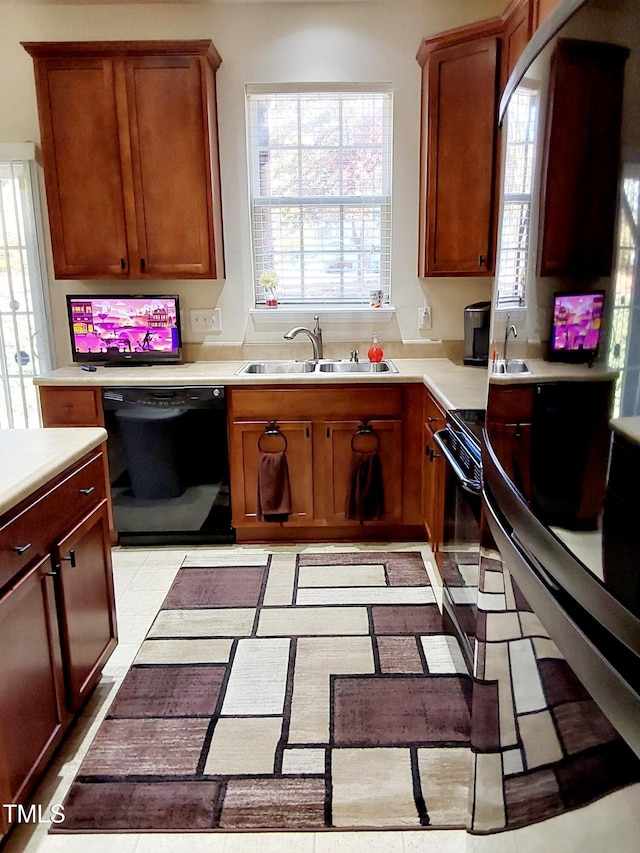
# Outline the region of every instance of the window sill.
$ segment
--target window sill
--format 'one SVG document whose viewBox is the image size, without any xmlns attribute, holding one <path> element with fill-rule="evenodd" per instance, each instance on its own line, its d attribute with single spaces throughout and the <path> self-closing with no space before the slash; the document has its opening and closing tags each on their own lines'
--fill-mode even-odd
<svg viewBox="0 0 640 853">
<path fill-rule="evenodd" d="M 367 306 L 337 306 L 317 305 L 295 306 L 280 305 L 276 308 L 252 308 L 249 312 L 255 324 L 302 323 L 310 322 L 316 314 L 320 317 L 321 322 L 350 323 L 369 323 L 373 322 L 386 323 L 391 321 L 395 314 L 396 308 L 389 306 L 378 308 L 371 308 Z"/>
</svg>

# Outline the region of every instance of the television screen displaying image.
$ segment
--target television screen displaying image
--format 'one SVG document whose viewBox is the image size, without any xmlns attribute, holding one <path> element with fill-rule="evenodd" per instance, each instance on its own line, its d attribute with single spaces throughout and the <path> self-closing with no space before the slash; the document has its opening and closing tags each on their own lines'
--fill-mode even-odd
<svg viewBox="0 0 640 853">
<path fill-rule="evenodd" d="M 181 338 L 178 296 L 137 296 L 67 296 L 68 310 L 73 358 L 74 362 L 103 362 L 109 364 L 148 364 L 181 361 Z"/>
<path fill-rule="evenodd" d="M 590 362 L 596 357 L 601 337 L 605 291 L 595 291 L 586 293 L 564 292 L 554 294 L 552 317 L 552 325 L 549 344 L 549 360 L 576 362 Z"/>
</svg>

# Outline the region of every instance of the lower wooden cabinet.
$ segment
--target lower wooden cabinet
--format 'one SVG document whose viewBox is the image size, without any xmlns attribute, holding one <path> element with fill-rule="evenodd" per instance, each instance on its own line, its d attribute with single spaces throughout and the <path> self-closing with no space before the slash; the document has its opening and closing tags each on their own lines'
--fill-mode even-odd
<svg viewBox="0 0 640 853">
<path fill-rule="evenodd" d="M 637 534 L 637 526 L 640 515 L 640 495 L 638 491 L 638 483 L 640 476 L 640 446 L 626 431 L 619 431 L 619 427 L 628 422 L 626 418 L 614 422 L 615 430 L 612 436 L 609 470 L 602 520 L 602 547 L 604 580 L 609 590 L 633 613 L 640 616 L 640 539 Z"/>
<path fill-rule="evenodd" d="M 437 551 L 443 540 L 444 511 L 444 492 L 445 462 L 438 449 L 434 439 L 434 434 L 445 425 L 445 414 L 428 390 L 425 387 L 423 405 L 423 445 L 422 468 L 422 512 L 425 530 L 433 551 Z"/>
<path fill-rule="evenodd" d="M 0 794 L 3 806 L 25 803 L 65 733 L 99 679 L 103 667 L 117 643 L 117 633 L 103 456 L 99 449 L 76 463 L 0 518 L 0 702 Z M 0 817 L 0 836 L 8 831 L 9 809 L 3 808 Z"/>
<path fill-rule="evenodd" d="M 109 539 L 109 531 L 106 501 L 103 501 L 66 536 L 56 544 L 55 553 L 59 576 L 59 594 L 61 605 L 61 625 L 69 705 L 76 712 L 84 703 L 88 694 L 95 684 L 104 665 L 116 644 L 115 605 Z"/>
<path fill-rule="evenodd" d="M 400 385 L 352 387 L 231 389 L 228 393 L 232 512 L 238 541 L 276 539 L 347 538 L 356 539 L 371 536 L 416 535 L 420 529 L 419 513 L 414 513 L 410 489 L 420 489 L 419 440 L 406 422 L 408 415 L 408 392 Z M 346 500 L 353 454 L 352 441 L 354 436 L 364 424 L 372 428 L 379 440 L 378 455 L 381 465 L 384 498 L 381 517 L 361 522 L 346 516 Z M 260 521 L 257 514 L 258 469 L 260 458 L 259 442 L 272 423 L 286 440 L 286 456 L 291 488 L 291 512 L 286 520 L 275 522 Z"/>
<path fill-rule="evenodd" d="M 501 384 L 490 382 L 486 426 L 491 445 L 510 480 L 532 507 L 540 520 L 547 524 L 574 529 L 596 529 L 605 494 L 610 433 L 609 423 L 613 396 L 613 380 L 605 377 L 597 381 L 562 381 L 541 383 Z"/>
<path fill-rule="evenodd" d="M 512 482 L 528 502 L 531 498 L 531 433 L 533 413 L 534 385 L 502 386 L 491 384 L 489 388 L 489 399 L 487 415 L 487 432 L 493 447 L 501 463 Z"/>
<path fill-rule="evenodd" d="M 3 650 L 0 660 L 0 789 L 3 804 L 22 802 L 50 756 L 70 717 L 65 701 L 60 636 L 57 627 L 57 617 L 52 560 L 49 556 L 37 561 L 17 583 L 0 598 L 0 646 Z M 6 822 L 7 812 L 3 807 L 1 820 Z M 5 823 L 0 825 L 4 833 L 8 827 Z"/>
<path fill-rule="evenodd" d="M 105 427 L 101 387 L 48 386 L 42 385 L 38 387 L 43 426 L 48 428 L 86 426 Z M 112 507 L 110 481 L 106 451 L 102 456 L 104 491 L 108 504 L 108 515 L 111 541 L 115 544 L 117 540 Z"/>
</svg>

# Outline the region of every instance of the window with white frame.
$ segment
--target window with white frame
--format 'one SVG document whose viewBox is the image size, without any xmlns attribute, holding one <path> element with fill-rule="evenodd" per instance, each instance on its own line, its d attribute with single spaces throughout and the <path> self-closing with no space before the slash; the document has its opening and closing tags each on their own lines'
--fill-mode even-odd
<svg viewBox="0 0 640 853">
<path fill-rule="evenodd" d="M 382 290 L 382 304 L 389 304 L 390 290 L 391 221 L 392 100 L 389 87 L 348 88 L 295 86 L 279 89 L 247 86 L 250 203 L 256 307 L 264 307 L 274 292 L 279 304 L 369 304 L 371 290 Z"/>
<path fill-rule="evenodd" d="M 526 304 L 527 286 L 531 262 L 531 248 L 530 244 L 532 200 L 536 154 L 540 97 L 539 90 L 531 85 L 521 85 L 514 92 L 508 106 L 505 121 L 506 126 L 503 188 L 496 279 L 496 309 L 523 308 Z"/>
<path fill-rule="evenodd" d="M 608 365 L 618 371 L 613 409 L 614 417 L 640 415 L 640 356 L 636 343 L 640 335 L 640 165 L 636 163 L 624 164 L 622 173 L 615 272 L 613 279 L 613 302 L 609 343 Z"/>
<path fill-rule="evenodd" d="M 51 369 L 50 339 L 45 307 L 46 299 L 44 285 L 46 268 L 43 255 L 39 201 L 37 190 L 38 180 L 34 146 L 30 143 L 18 144 L 0 143 L 0 429 L 11 428 L 41 427 L 37 390 L 32 377 Z"/>
</svg>

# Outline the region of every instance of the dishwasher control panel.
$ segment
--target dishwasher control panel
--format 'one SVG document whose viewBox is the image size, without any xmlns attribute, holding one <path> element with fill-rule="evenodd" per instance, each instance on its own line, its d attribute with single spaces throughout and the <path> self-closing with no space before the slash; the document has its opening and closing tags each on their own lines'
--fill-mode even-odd
<svg viewBox="0 0 640 853">
<path fill-rule="evenodd" d="M 224 386 L 204 386 L 193 387 L 184 386 L 180 387 L 151 387 L 103 388 L 103 404 L 105 409 L 110 410 L 139 406 L 161 408 L 177 407 L 188 408 L 218 408 L 224 406 L 225 394 Z"/>
</svg>

